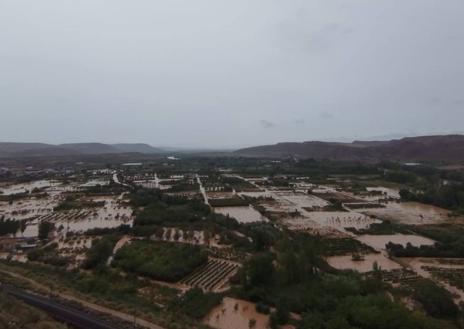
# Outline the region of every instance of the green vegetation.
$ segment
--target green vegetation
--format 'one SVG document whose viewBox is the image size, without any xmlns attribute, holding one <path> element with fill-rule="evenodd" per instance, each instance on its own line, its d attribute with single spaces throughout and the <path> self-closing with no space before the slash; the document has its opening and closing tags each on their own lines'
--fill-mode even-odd
<svg viewBox="0 0 464 329">
<path fill-rule="evenodd" d="M 116 254 L 113 263 L 114 266 L 119 267 L 127 272 L 152 278 L 158 280 L 173 282 L 177 281 L 184 277 L 198 267 L 206 263 L 207 259 L 207 255 L 198 247 L 185 244 L 177 244 L 160 242 L 142 241 L 135 241 L 120 249 Z"/>
<path fill-rule="evenodd" d="M 458 213 L 464 213 L 464 184 L 451 184 L 453 185 L 441 186 L 430 186 L 426 189 L 418 192 L 414 192 L 408 189 L 402 189 L 400 193 L 402 200 L 409 201 L 415 201 L 433 205 L 452 210 Z"/>
<path fill-rule="evenodd" d="M 464 227 L 460 225 L 441 224 L 439 225 L 407 226 L 410 230 L 418 234 L 437 241 L 433 246 L 429 246 L 423 245 L 419 247 L 416 247 L 409 244 L 405 247 L 401 245 L 391 243 L 387 244 L 388 251 L 393 255 L 397 257 L 440 257 L 459 258 L 464 257 Z"/>
<path fill-rule="evenodd" d="M 369 252 L 373 253 L 377 252 L 373 248 L 364 244 L 357 240 L 350 238 L 318 238 L 318 247 L 321 254 L 327 256 L 344 255 L 349 254 L 354 252 L 359 253 L 365 253 Z"/>
<path fill-rule="evenodd" d="M 0 218 L 0 235 L 16 234 L 20 228 L 24 228 L 25 222 L 23 221 L 7 220 L 6 221 L 2 215 L 2 218 Z"/>
<path fill-rule="evenodd" d="M 359 329 L 382 328 L 389 329 L 406 328 L 441 328 L 452 327 L 452 324 L 436 321 L 419 314 L 412 313 L 402 306 L 388 299 L 384 293 L 385 287 L 378 277 L 365 278 L 353 273 L 336 273 L 321 269 L 326 268 L 323 261 L 319 256 L 321 248 L 319 241 L 310 237 L 299 236 L 291 240 L 283 240 L 275 245 L 275 254 L 267 253 L 254 256 L 245 264 L 241 273 L 242 288 L 236 291 L 238 296 L 253 301 L 275 306 L 278 310 L 271 315 L 271 324 L 275 327 L 288 321 L 288 311 L 303 314 L 303 320 L 299 327 L 303 329 L 322 328 L 355 328 Z M 430 296 L 437 291 L 432 292 L 419 290 L 423 295 Z M 439 317 L 436 313 L 428 313 L 432 316 Z"/>
<path fill-rule="evenodd" d="M 414 283 L 413 285 L 414 293 L 413 295 L 416 300 L 420 302 L 428 315 L 438 318 L 457 318 L 459 311 L 458 307 L 454 304 L 452 295 L 445 289 L 436 285 L 433 281 L 424 279 Z"/>
<path fill-rule="evenodd" d="M 111 268 L 105 267 L 91 273 L 80 271 L 67 271 L 63 269 L 48 265 L 35 264 L 7 263 L 7 269 L 17 271 L 27 277 L 38 281 L 52 289 L 70 291 L 93 298 L 100 304 L 109 306 L 113 308 L 120 309 L 129 314 L 144 314 L 149 317 L 154 315 L 153 319 L 160 320 L 161 308 L 157 305 L 160 303 L 166 303 L 176 298 L 177 291 L 170 288 L 157 285 L 141 280 L 134 276 L 130 275 L 123 276 L 116 270 Z M 169 321 L 178 322 L 175 320 L 185 321 L 181 313 Z M 143 289 L 147 291 L 147 294 L 142 294 Z"/>
<path fill-rule="evenodd" d="M 65 257 L 60 256 L 57 250 L 56 250 L 58 245 L 55 242 L 44 247 L 35 249 L 28 252 L 27 256 L 29 261 L 42 262 L 42 263 L 57 266 L 64 266 L 68 265 L 69 260 Z"/>
<path fill-rule="evenodd" d="M 104 206 L 105 202 L 103 201 L 96 202 L 91 200 L 87 200 L 79 198 L 79 196 L 68 196 L 68 197 L 55 207 L 54 206 L 54 211 L 66 211 L 76 209 L 92 208 Z"/>
<path fill-rule="evenodd" d="M 234 197 L 232 198 L 210 199 L 209 204 L 213 207 L 222 207 L 241 206 L 248 206 L 249 204 L 247 201 L 239 197 Z"/>
<path fill-rule="evenodd" d="M 166 196 L 156 190 L 148 190 L 140 189 L 131 195 L 131 203 L 136 207 L 144 207 L 137 214 L 134 224 L 135 226 L 152 225 L 165 225 L 170 226 L 182 223 L 190 223 L 198 221 L 204 218 L 210 213 L 210 209 L 200 201 L 196 200 L 188 200 L 183 198 Z"/>
<path fill-rule="evenodd" d="M 220 303 L 222 299 L 222 295 L 218 294 L 208 293 L 204 293 L 200 288 L 195 288 L 188 291 L 183 295 L 175 299 L 170 303 L 169 308 L 171 310 L 174 312 L 180 312 L 189 316 L 196 319 L 203 319 L 212 308 Z"/>
<path fill-rule="evenodd" d="M 46 221 L 43 221 L 39 223 L 38 230 L 38 237 L 40 240 L 44 240 L 48 239 L 49 234 L 54 230 L 55 226 L 54 224 Z"/>
<path fill-rule="evenodd" d="M 118 240 L 119 236 L 106 236 L 97 240 L 93 240 L 91 248 L 87 251 L 86 255 L 86 259 L 82 266 L 85 269 L 90 269 L 95 268 L 99 266 L 104 266 L 109 257 L 112 255 L 113 249 Z"/>
</svg>

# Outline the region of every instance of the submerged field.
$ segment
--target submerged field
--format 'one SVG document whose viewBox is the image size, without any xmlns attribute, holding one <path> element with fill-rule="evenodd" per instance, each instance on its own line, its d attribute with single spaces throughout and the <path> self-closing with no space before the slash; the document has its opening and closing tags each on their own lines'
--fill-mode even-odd
<svg viewBox="0 0 464 329">
<path fill-rule="evenodd" d="M 13 272 L 46 286 L 52 283 L 56 290 L 132 314 L 167 328 L 265 329 L 269 328 L 321 329 L 334 328 L 383 329 L 412 328 L 459 328 L 463 316 L 458 306 L 464 295 L 464 226 L 460 216 L 459 197 L 451 198 L 450 203 L 440 194 L 444 185 L 430 180 L 428 175 L 403 167 L 286 160 L 278 162 L 264 159 L 189 158 L 173 160 L 162 159 L 147 163 L 136 161 L 137 165 L 107 164 L 69 165 L 61 172 L 57 169 L 39 177 L 5 178 L 0 185 L 0 270 Z M 27 282 L 2 276 L 1 281 L 23 285 Z M 440 171 L 433 176 L 449 179 L 448 174 Z"/>
</svg>

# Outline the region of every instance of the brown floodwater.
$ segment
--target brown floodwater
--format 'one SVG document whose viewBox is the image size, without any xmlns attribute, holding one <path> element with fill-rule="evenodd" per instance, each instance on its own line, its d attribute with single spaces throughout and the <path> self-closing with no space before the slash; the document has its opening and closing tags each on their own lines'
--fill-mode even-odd
<svg viewBox="0 0 464 329">
<path fill-rule="evenodd" d="M 386 208 L 364 209 L 357 209 L 359 211 L 369 215 L 375 216 L 380 218 L 412 225 L 425 224 L 432 224 L 445 222 L 449 219 L 448 215 L 449 211 L 441 208 L 416 202 L 390 202 L 385 204 Z"/>
<path fill-rule="evenodd" d="M 1 190 L 3 195 L 12 195 L 21 193 L 30 192 L 34 189 L 37 188 L 44 188 L 54 186 L 59 184 L 59 182 L 46 180 L 36 180 L 38 181 L 34 181 L 26 183 L 20 184 L 16 184 L 5 186 L 1 188 L 0 189 Z"/>
<path fill-rule="evenodd" d="M 452 263 L 458 261 L 458 259 L 441 259 L 433 258 L 407 257 L 398 259 L 402 264 L 412 269 L 419 275 L 425 278 L 429 278 L 433 280 L 446 289 L 455 297 L 455 302 L 464 302 L 464 292 L 458 288 L 453 286 L 446 282 L 433 277 L 431 273 L 423 268 L 427 266 L 441 268 L 446 268 L 455 269 L 464 268 L 464 265 L 450 264 L 443 264 L 443 262 L 449 261 Z"/>
<path fill-rule="evenodd" d="M 329 204 L 326 200 L 320 198 L 312 195 L 302 193 L 294 192 L 274 192 L 274 195 L 279 197 L 281 199 L 285 200 L 289 202 L 293 205 L 300 208 L 306 207 L 305 208 L 323 207 Z"/>
<path fill-rule="evenodd" d="M 326 259 L 329 265 L 337 269 L 342 270 L 353 270 L 362 273 L 369 272 L 373 270 L 374 265 L 375 261 L 379 267 L 384 270 L 389 270 L 398 269 L 402 267 L 401 265 L 390 259 L 383 253 L 377 254 L 369 254 L 363 255 L 365 260 L 359 261 L 353 261 L 351 255 L 341 256 L 333 256 Z"/>
<path fill-rule="evenodd" d="M 405 246 L 409 243 L 414 246 L 419 247 L 423 245 L 432 245 L 436 242 L 428 238 L 416 235 L 395 234 L 393 235 L 365 235 L 357 236 L 356 239 L 365 244 L 368 245 L 377 250 L 385 250 L 385 245 L 391 242 Z"/>
<path fill-rule="evenodd" d="M 235 218 L 238 222 L 243 223 L 247 223 L 267 221 L 269 220 L 251 206 L 239 206 L 237 207 L 215 207 L 214 210 L 215 212 Z"/>
<path fill-rule="evenodd" d="M 257 322 L 253 328 L 258 329 L 268 329 L 269 317 L 270 316 L 262 314 L 256 312 L 255 304 L 250 302 L 231 298 L 225 297 L 220 305 L 212 309 L 208 315 L 203 319 L 203 323 L 213 328 L 220 329 L 249 329 L 250 320 L 254 319 Z"/>
</svg>

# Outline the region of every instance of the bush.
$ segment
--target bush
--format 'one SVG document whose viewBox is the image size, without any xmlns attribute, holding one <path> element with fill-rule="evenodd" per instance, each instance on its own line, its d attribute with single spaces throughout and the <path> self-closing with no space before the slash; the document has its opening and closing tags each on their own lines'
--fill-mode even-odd
<svg viewBox="0 0 464 329">
<path fill-rule="evenodd" d="M 455 304 L 451 295 L 448 291 L 443 288 L 436 285 L 433 281 L 429 280 L 422 280 L 417 282 L 413 285 L 414 291 L 414 298 L 421 303 L 423 307 L 427 314 L 433 317 L 440 318 L 456 318 L 459 312 L 458 308 Z"/>
<path fill-rule="evenodd" d="M 207 255 L 199 247 L 185 244 L 178 244 L 163 242 L 154 242 L 153 241 L 135 241 L 121 248 L 116 254 L 113 263 L 113 265 L 121 268 L 127 272 L 149 277 L 158 280 L 172 282 L 180 280 L 199 266 L 205 264 L 207 260 Z"/>
<path fill-rule="evenodd" d="M 178 298 L 172 302 L 169 306 L 169 308 L 176 312 L 180 312 L 196 319 L 201 319 L 206 316 L 211 309 L 215 306 L 219 304 L 222 299 L 221 295 L 210 293 L 203 293 L 201 289 L 197 288 L 194 288 L 185 293 L 183 296 Z"/>
<path fill-rule="evenodd" d="M 263 314 L 270 314 L 270 307 L 266 304 L 259 302 L 258 302 L 255 307 L 257 312 Z"/>
<path fill-rule="evenodd" d="M 38 229 L 38 237 L 41 241 L 42 240 L 48 239 L 48 236 L 50 232 L 54 229 L 55 225 L 52 223 L 45 221 L 44 221 L 40 223 Z"/>
<path fill-rule="evenodd" d="M 85 269 L 91 269 L 96 267 L 100 265 L 104 265 L 108 259 L 112 254 L 114 246 L 117 242 L 118 238 L 114 236 L 110 236 L 108 237 L 104 237 L 98 240 L 94 240 L 91 247 L 86 254 L 86 259 L 82 267 Z"/>
</svg>

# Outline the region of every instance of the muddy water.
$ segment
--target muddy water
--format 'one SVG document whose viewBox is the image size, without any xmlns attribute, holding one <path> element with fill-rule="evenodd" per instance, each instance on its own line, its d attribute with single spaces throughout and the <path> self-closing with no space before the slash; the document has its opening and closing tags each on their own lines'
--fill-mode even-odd
<svg viewBox="0 0 464 329">
<path fill-rule="evenodd" d="M 0 216 L 4 215 L 6 219 L 16 220 L 20 220 L 30 218 L 36 216 L 44 215 L 51 212 L 56 205 L 58 204 L 58 200 L 54 198 L 42 199 L 43 198 L 37 199 L 33 197 L 31 198 L 23 199 L 15 201 L 10 204 L 6 202 L 0 202 Z"/>
<path fill-rule="evenodd" d="M 249 329 L 250 320 L 254 319 L 257 322 L 253 328 L 258 329 L 268 329 L 269 318 L 267 315 L 256 313 L 255 304 L 246 301 L 225 297 L 220 305 L 211 310 L 209 314 L 204 318 L 203 323 L 213 328 L 220 329 Z"/>
<path fill-rule="evenodd" d="M 31 182 L 22 184 L 16 184 L 7 186 L 0 189 L 3 193 L 1 194 L 6 195 L 10 195 L 28 192 L 30 192 L 35 188 L 41 188 L 50 187 L 56 185 L 60 184 L 59 183 L 55 181 L 41 180 Z"/>
<path fill-rule="evenodd" d="M 104 207 L 93 209 L 84 209 L 81 211 L 73 211 L 65 213 L 53 213 L 50 218 L 44 219 L 53 223 L 57 229 L 63 228 L 65 232 L 82 232 L 96 228 L 114 228 L 124 224 L 132 226 L 133 221 L 132 210 L 130 207 L 121 206 L 118 202 L 122 196 L 120 198 L 116 197 L 101 197 L 93 198 L 94 201 L 104 201 L 105 203 Z M 18 232 L 15 236 L 22 237 L 38 237 L 38 221 L 40 218 L 28 222 L 24 231 L 25 232 Z M 52 209 L 47 209 L 47 211 L 43 213 L 36 213 L 36 215 L 46 215 L 52 213 Z M 77 213 L 86 214 L 81 217 L 76 217 Z"/>
<path fill-rule="evenodd" d="M 432 245 L 436 242 L 423 236 L 413 235 L 396 234 L 394 235 L 362 235 L 355 238 L 365 244 L 370 246 L 377 250 L 385 250 L 385 245 L 391 242 L 405 246 L 409 243 L 414 246 L 419 247 L 422 245 Z"/>
<path fill-rule="evenodd" d="M 333 256 L 326 259 L 329 264 L 333 267 L 337 269 L 344 270 L 354 270 L 361 273 L 369 272 L 373 270 L 374 263 L 376 262 L 379 267 L 384 270 L 390 270 L 397 269 L 401 268 L 401 265 L 386 257 L 386 255 L 382 253 L 377 254 L 370 254 L 364 255 L 364 260 L 360 261 L 353 261 L 351 255 L 343 256 Z"/>
<path fill-rule="evenodd" d="M 274 194 L 284 200 L 285 200 L 298 207 L 312 208 L 317 207 L 323 207 L 329 204 L 328 202 L 322 199 L 315 196 L 302 193 L 288 192 L 275 192 Z"/>
<path fill-rule="evenodd" d="M 380 221 L 367 216 L 360 213 L 354 212 L 308 212 L 304 215 L 310 220 L 314 221 L 322 226 L 326 226 L 335 228 L 340 229 L 351 227 L 359 229 L 366 228 L 370 225 L 374 223 L 380 223 Z"/>
<path fill-rule="evenodd" d="M 269 192 L 265 192 L 267 191 L 260 192 L 249 191 L 245 192 L 239 192 L 238 195 L 242 196 L 246 196 L 256 198 L 264 197 L 267 198 L 271 197 L 273 195 Z"/>
<path fill-rule="evenodd" d="M 28 223 L 24 231 L 23 232 L 19 232 L 15 235 L 18 237 L 31 238 L 37 237 L 38 235 L 38 224 L 35 220 L 34 222 Z"/>
<path fill-rule="evenodd" d="M 423 266 L 434 266 L 442 268 L 463 268 L 463 266 L 457 265 L 444 265 L 439 263 L 446 259 L 415 258 L 400 258 L 399 262 L 415 271 L 416 273 L 425 278 L 429 278 L 435 281 L 449 291 L 454 296 L 456 302 L 464 302 L 464 291 L 461 290 L 441 280 L 437 280 L 436 278 L 432 277 L 432 274 L 424 269 Z"/>
<path fill-rule="evenodd" d="M 257 210 L 250 206 L 242 206 L 238 207 L 218 207 L 214 208 L 215 212 L 235 218 L 238 222 L 243 223 L 250 223 L 255 222 L 268 221 L 268 219 L 260 214 Z"/>
<path fill-rule="evenodd" d="M 437 207 L 414 202 L 406 202 L 402 203 L 394 202 L 387 203 L 385 208 L 371 209 L 359 209 L 358 211 L 384 219 L 400 222 L 406 224 L 431 224 L 444 222 L 448 220 L 448 211 L 444 209 Z"/>
<path fill-rule="evenodd" d="M 94 198 L 93 201 L 105 201 L 105 206 L 98 209 L 95 213 L 83 220 L 69 221 L 70 222 L 64 221 L 61 224 L 70 231 L 77 232 L 97 228 L 114 228 L 119 226 L 122 224 L 126 224 L 132 226 L 133 219 L 132 218 L 132 209 L 129 207 L 124 208 L 118 204 L 117 199 L 104 197 L 100 198 Z M 54 225 L 58 226 L 61 225 L 57 223 Z"/>
<path fill-rule="evenodd" d="M 302 230 L 318 228 L 329 228 L 338 230 L 347 233 L 345 229 L 351 227 L 359 229 L 367 228 L 373 223 L 380 223 L 380 221 L 362 214 L 353 212 L 320 212 L 322 211 L 308 212 L 303 210 L 304 216 L 284 219 L 286 224 L 293 229 L 297 229 Z"/>
<path fill-rule="evenodd" d="M 85 183 L 80 185 L 80 187 L 94 187 L 99 185 L 101 186 L 105 186 L 110 184 L 109 180 L 103 179 L 93 179 L 89 180 Z"/>
</svg>

